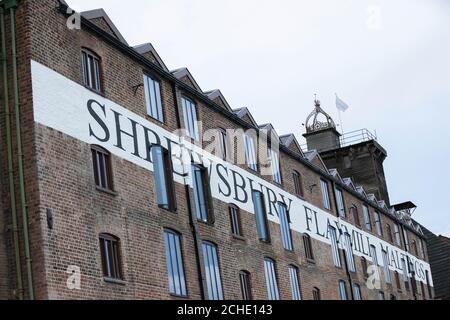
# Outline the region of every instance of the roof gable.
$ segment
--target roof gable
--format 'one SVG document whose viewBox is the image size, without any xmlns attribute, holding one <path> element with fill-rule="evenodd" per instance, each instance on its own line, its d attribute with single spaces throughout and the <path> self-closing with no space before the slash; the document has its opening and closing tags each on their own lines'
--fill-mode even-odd
<svg viewBox="0 0 450 320">
<path fill-rule="evenodd" d="M 235 115 L 249 124 L 255 127 L 259 127 L 258 126 L 256 122 L 248 109 L 249 108 L 243 107 L 245 108 L 237 109 L 233 111 Z"/>
<path fill-rule="evenodd" d="M 351 188 L 351 189 L 356 191 L 356 188 L 354 184 L 352 179 L 350 178 L 344 178 L 343 180 L 344 184 Z"/>
<path fill-rule="evenodd" d="M 328 169 L 326 166 L 317 150 L 313 150 L 306 153 L 305 152 L 305 157 L 306 157 L 308 161 L 317 167 L 321 169 L 327 173 L 329 173 Z"/>
<path fill-rule="evenodd" d="M 134 50 L 140 54 L 144 56 L 150 60 L 154 63 L 158 65 L 162 68 L 167 72 L 169 71 L 168 69 L 159 55 L 151 43 L 146 43 L 133 47 Z"/>
<path fill-rule="evenodd" d="M 289 134 L 280 137 L 280 140 L 283 145 L 293 152 L 303 157 L 305 155 L 304 154 L 299 143 L 294 134 Z"/>
<path fill-rule="evenodd" d="M 217 89 L 215 90 L 209 91 L 205 93 L 208 97 L 209 99 L 213 101 L 219 105 L 223 108 L 231 112 L 232 112 L 232 109 L 223 95 L 219 89 Z"/>
<path fill-rule="evenodd" d="M 106 13 L 101 7 L 100 9 L 96 9 L 82 12 L 81 16 L 88 20 L 92 22 L 105 31 L 115 37 L 123 43 L 128 46 L 127 42 L 120 32 Z"/>
<path fill-rule="evenodd" d="M 329 173 L 336 179 L 341 182 L 343 182 L 343 180 L 338 171 L 339 170 L 332 168 L 334 169 L 329 169 Z"/>
<path fill-rule="evenodd" d="M 176 77 L 178 79 L 186 83 L 186 84 L 200 92 L 202 92 L 201 88 L 200 87 L 188 69 L 184 67 L 185 68 L 182 68 L 171 71 L 172 75 Z"/>
<path fill-rule="evenodd" d="M 272 135 L 276 140 L 277 144 L 278 143 L 280 142 L 280 138 L 277 133 L 272 124 L 268 123 L 270 124 L 267 124 L 259 126 L 259 130 L 265 130 L 267 134 L 271 139 Z"/>
</svg>

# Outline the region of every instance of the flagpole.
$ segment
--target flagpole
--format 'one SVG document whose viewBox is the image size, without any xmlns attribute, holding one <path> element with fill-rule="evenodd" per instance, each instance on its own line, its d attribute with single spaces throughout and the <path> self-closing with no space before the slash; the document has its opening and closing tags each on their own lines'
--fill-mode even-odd
<svg viewBox="0 0 450 320">
<path fill-rule="evenodd" d="M 341 112 L 339 109 L 338 114 L 339 112 L 339 118 L 342 134 L 342 135 L 344 134 L 344 130 L 342 122 Z"/>
</svg>

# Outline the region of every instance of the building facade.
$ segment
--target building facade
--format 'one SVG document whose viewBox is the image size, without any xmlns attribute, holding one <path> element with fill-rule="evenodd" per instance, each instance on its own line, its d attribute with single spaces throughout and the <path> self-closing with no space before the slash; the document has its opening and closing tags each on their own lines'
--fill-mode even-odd
<svg viewBox="0 0 450 320">
<path fill-rule="evenodd" d="M 293 134 L 278 136 L 271 125 L 258 125 L 247 108 L 232 109 L 219 90 L 203 91 L 186 68 L 169 71 L 151 44 L 130 46 L 102 9 L 76 14 L 62 0 L 2 0 L 1 5 L 2 47 L 1 152 L 0 299 L 286 299 L 343 299 L 433 299 L 433 283 L 423 235 L 401 210 L 392 209 L 333 168 L 327 168 L 318 151 L 303 152 Z"/>
</svg>

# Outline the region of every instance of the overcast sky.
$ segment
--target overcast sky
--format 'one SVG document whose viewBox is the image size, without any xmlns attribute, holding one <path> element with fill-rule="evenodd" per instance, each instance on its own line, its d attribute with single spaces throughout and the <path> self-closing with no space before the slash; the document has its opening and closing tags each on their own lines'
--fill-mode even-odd
<svg viewBox="0 0 450 320">
<path fill-rule="evenodd" d="M 448 208 L 450 190 L 450 0 L 281 0 L 277 1 L 257 0 L 134 0 L 125 3 L 121 0 L 67 0 L 77 12 L 103 7 L 131 46 L 151 41 L 170 70 L 187 66 L 204 91 L 220 88 L 233 108 L 248 106 L 259 124 L 271 122 L 280 134 L 295 133 L 302 144 L 304 130 L 302 124 L 313 108 L 314 93 L 317 93 L 324 109 L 338 122 L 338 115 L 334 100 L 335 92 L 351 107 L 342 117 L 344 131 L 366 128 L 377 132 L 380 142 L 388 151 L 385 168 L 392 204 L 411 200 L 419 207 L 413 217 L 438 234 L 450 235 L 450 216 Z"/>
</svg>

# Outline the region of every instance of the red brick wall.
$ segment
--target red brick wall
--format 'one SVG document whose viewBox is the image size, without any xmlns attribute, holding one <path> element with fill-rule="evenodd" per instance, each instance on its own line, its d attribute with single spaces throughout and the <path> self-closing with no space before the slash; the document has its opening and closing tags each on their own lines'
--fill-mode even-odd
<svg viewBox="0 0 450 320">
<path fill-rule="evenodd" d="M 176 184 L 177 214 L 157 208 L 152 173 L 121 158 L 113 157 L 112 162 L 116 195 L 96 191 L 92 170 L 90 146 L 56 131 L 34 123 L 30 68 L 30 59 L 34 60 L 77 82 L 82 83 L 80 50 L 84 47 L 91 49 L 101 57 L 103 95 L 149 121 L 153 121 L 146 113 L 144 93 L 141 87 L 134 96 L 132 87 L 142 82 L 143 73 L 152 71 L 86 30 L 69 30 L 66 26 L 66 18 L 55 9 L 58 0 L 23 0 L 20 6 L 17 18 L 18 27 L 20 78 L 24 140 L 26 185 L 29 209 L 35 293 L 38 299 L 169 299 L 164 253 L 163 228 L 171 228 L 182 234 L 182 243 L 189 298 L 200 299 L 200 290 L 193 238 L 190 226 L 184 186 Z M 257 300 L 267 298 L 263 260 L 266 256 L 275 259 L 282 299 L 291 299 L 291 293 L 288 274 L 288 264 L 299 267 L 302 297 L 311 300 L 313 287 L 321 288 L 322 299 L 338 299 L 338 280 L 348 280 L 345 270 L 334 267 L 330 246 L 312 239 L 315 263 L 306 261 L 301 234 L 293 233 L 294 252 L 286 252 L 282 246 L 278 224 L 270 223 L 271 245 L 258 242 L 254 214 L 242 211 L 244 240 L 234 239 L 231 234 L 228 205 L 214 199 L 215 226 L 199 224 L 200 238 L 217 243 L 225 298 L 237 299 L 241 298 L 238 274 L 241 269 L 251 272 L 253 295 Z M 283 189 L 294 194 L 292 171 L 296 170 L 302 174 L 306 201 L 318 207 L 322 207 L 319 174 L 286 154 L 281 154 Z M 98 238 L 100 233 L 110 233 L 120 238 L 124 283 L 107 283 L 102 275 Z M 0 221 L 0 262 L 6 259 L 7 263 L 0 264 L 0 298 L 14 298 L 15 279 L 9 216 L 5 213 Z M 199 109 L 199 119 L 203 121 L 204 129 L 223 128 L 241 128 L 237 123 L 195 99 Z M 171 83 L 161 76 L 162 96 L 166 123 L 162 126 L 169 131 L 177 130 L 176 107 Z M 68 275 L 66 271 L 69 265 L 80 266 L 82 274 L 81 290 L 69 290 L 66 285 Z M 361 285 L 363 298 L 377 299 L 377 292 L 369 292 L 365 287 L 359 258 L 355 256 L 357 273 L 351 276 Z M 6 159 L 1 157 L 3 207 L 8 208 Z M 54 225 L 52 231 L 46 226 L 46 208 L 53 209 Z M 346 204 L 353 203 L 361 207 L 361 201 L 346 192 Z M 0 121 L 2 128 L 1 152 L 5 150 L 4 117 Z M 399 296 L 397 289 L 383 286 L 387 298 L 391 292 Z M 178 97 L 189 93 L 180 89 Z M 271 177 L 260 176 L 271 183 Z M 391 218 L 383 216 L 384 224 Z M 334 201 L 331 212 L 336 212 Z"/>
</svg>

